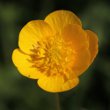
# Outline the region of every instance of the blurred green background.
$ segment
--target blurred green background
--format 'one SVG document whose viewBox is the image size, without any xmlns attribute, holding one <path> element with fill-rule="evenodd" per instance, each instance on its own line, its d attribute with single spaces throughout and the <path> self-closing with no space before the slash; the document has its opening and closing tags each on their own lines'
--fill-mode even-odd
<svg viewBox="0 0 110 110">
<path fill-rule="evenodd" d="M 21 76 L 13 64 L 11 58 L 12 50 L 17 47 L 18 37 L 19 32 L 24 25 L 29 21 L 35 19 L 43 19 L 49 13 L 53 11 L 58 9 L 62 9 L 71 10 L 79 16 L 83 23 L 83 27 L 86 29 L 90 29 L 94 31 L 98 34 L 99 42 L 99 53 L 93 64 L 90 67 L 80 78 L 80 84 L 75 88 L 67 92 L 60 93 L 60 102 L 62 110 L 110 110 L 110 1 L 108 0 L 17 0 L 0 0 L 0 110 L 56 110 L 56 103 L 55 94 L 46 92 L 42 90 L 36 85 L 36 81 L 28 79 L 28 78 Z"/>
</svg>

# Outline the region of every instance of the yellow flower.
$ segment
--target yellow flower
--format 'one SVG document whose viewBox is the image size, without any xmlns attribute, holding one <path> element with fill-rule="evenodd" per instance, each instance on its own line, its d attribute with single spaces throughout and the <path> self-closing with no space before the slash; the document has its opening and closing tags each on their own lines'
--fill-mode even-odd
<svg viewBox="0 0 110 110">
<path fill-rule="evenodd" d="M 92 63 L 98 52 L 98 42 L 97 35 L 93 32 L 89 30 L 84 30 L 82 27 L 81 21 L 80 20 L 75 14 L 70 11 L 63 10 L 59 10 L 49 14 L 44 20 L 35 20 L 31 21 L 24 26 L 21 31 L 19 35 L 19 48 L 18 48 L 13 51 L 12 58 L 13 62 L 21 74 L 29 78 L 36 79 L 38 79 L 37 84 L 43 89 L 50 92 L 61 92 L 69 90 L 75 87 L 79 82 L 79 77 L 90 65 Z"/>
</svg>

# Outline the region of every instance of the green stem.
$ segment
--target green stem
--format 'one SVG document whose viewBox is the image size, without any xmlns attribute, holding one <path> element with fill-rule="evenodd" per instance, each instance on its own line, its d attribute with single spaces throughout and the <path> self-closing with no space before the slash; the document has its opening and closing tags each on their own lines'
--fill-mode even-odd
<svg viewBox="0 0 110 110">
<path fill-rule="evenodd" d="M 56 93 L 56 110 L 61 110 L 60 103 L 60 98 L 58 93 Z"/>
</svg>

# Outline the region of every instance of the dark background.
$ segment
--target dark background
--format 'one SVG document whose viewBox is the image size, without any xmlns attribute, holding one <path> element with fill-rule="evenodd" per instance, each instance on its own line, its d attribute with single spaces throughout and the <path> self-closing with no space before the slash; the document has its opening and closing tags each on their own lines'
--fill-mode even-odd
<svg viewBox="0 0 110 110">
<path fill-rule="evenodd" d="M 17 48 L 18 36 L 19 32 L 24 25 L 29 21 L 35 19 L 43 19 L 49 13 L 55 10 L 60 9 L 64 9 L 72 11 L 79 16 L 83 23 L 83 27 L 86 29 L 90 29 L 94 31 L 98 34 L 99 42 L 99 53 L 93 64 L 90 67 L 80 78 L 80 84 L 75 88 L 67 92 L 60 93 L 60 97 L 61 105 L 62 110 L 110 110 L 110 5 L 109 0 L 17 0 L 0 0 L 0 110 L 56 110 L 56 103 L 55 94 L 46 92 L 42 90 L 36 85 L 36 81 L 28 79 L 28 78 L 21 76 L 13 64 L 11 58 L 11 56 L 13 49 Z"/>
</svg>

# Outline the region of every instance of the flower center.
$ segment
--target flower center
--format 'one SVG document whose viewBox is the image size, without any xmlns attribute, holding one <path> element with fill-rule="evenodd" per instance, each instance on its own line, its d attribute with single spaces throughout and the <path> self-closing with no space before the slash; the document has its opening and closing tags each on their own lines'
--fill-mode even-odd
<svg viewBox="0 0 110 110">
<path fill-rule="evenodd" d="M 41 42 L 37 42 L 37 45 L 35 46 L 33 46 L 32 53 L 30 56 L 31 58 L 30 62 L 31 61 L 33 65 L 31 66 L 37 68 L 39 71 L 47 75 L 47 76 L 59 74 L 65 76 L 65 79 L 68 75 L 67 73 L 71 71 L 72 69 L 71 65 L 72 66 L 74 66 L 70 64 L 72 64 L 73 55 L 73 51 L 72 48 L 69 47 L 69 43 L 67 44 L 68 43 L 64 44 L 66 43 L 61 39 L 55 38 L 54 39 L 50 39 L 47 41 Z"/>
</svg>

